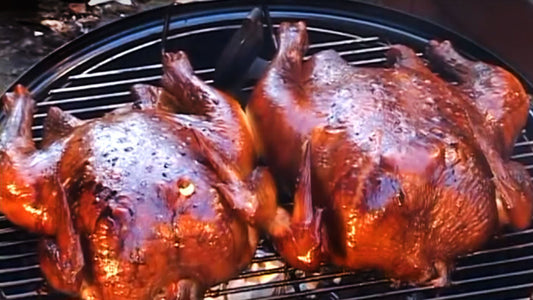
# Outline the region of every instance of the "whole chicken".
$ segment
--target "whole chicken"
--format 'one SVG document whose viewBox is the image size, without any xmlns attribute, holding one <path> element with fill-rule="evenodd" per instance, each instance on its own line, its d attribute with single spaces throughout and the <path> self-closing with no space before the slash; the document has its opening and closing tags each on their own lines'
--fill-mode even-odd
<svg viewBox="0 0 533 300">
<path fill-rule="evenodd" d="M 313 271 L 322 261 L 353 269 L 372 268 L 381 270 L 397 281 L 418 284 L 431 282 L 437 286 L 445 285 L 455 257 L 481 247 L 498 229 L 499 224 L 509 223 L 521 229 L 529 225 L 532 211 L 532 190 L 528 174 L 519 163 L 508 161 L 514 142 L 527 119 L 529 100 L 519 81 L 504 69 L 481 62 L 470 61 L 458 54 L 448 42 L 430 41 L 427 53 L 431 64 L 455 78 L 460 84 L 454 84 L 433 73 L 411 49 L 401 45 L 393 45 L 387 55 L 390 67 L 352 67 L 333 50 L 322 51 L 304 60 L 308 40 L 305 23 L 281 23 L 279 30 L 279 48 L 268 69 L 254 89 L 246 111 L 258 138 L 257 146 L 276 178 L 294 188 L 297 220 L 286 221 L 295 238 L 283 238 L 284 232 L 274 233 L 276 248 L 295 267 Z"/>
<path fill-rule="evenodd" d="M 83 121 L 56 108 L 50 108 L 44 125 L 45 133 L 40 149 L 36 149 L 31 136 L 32 115 L 34 103 L 28 91 L 20 85 L 3 97 L 4 118 L 0 125 L 0 209 L 12 222 L 43 236 L 39 246 L 41 269 L 53 289 L 87 300 L 154 299 L 201 299 L 207 287 L 232 278 L 251 261 L 258 239 L 258 231 L 276 212 L 276 191 L 273 179 L 265 168 L 257 167 L 250 129 L 243 111 L 237 101 L 220 91 L 213 89 L 195 76 L 185 53 L 165 53 L 163 60 L 164 72 L 161 88 L 144 85 L 133 86 L 136 102 L 97 119 Z"/>
</svg>

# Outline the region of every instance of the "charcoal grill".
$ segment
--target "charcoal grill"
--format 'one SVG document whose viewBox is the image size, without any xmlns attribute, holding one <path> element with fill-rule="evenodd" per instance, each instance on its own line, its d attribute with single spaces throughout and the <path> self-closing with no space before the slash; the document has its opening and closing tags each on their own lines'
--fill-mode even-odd
<svg viewBox="0 0 533 300">
<path fill-rule="evenodd" d="M 227 1 L 197 3 L 160 8 L 129 17 L 96 30 L 59 49 L 29 70 L 16 82 L 27 85 L 38 101 L 32 129 L 36 143 L 41 140 L 43 120 L 49 107 L 58 106 L 82 119 L 97 117 L 130 101 L 129 87 L 136 83 L 158 84 L 161 74 L 161 35 L 167 14 L 168 33 L 165 46 L 167 50 L 185 50 L 189 55 L 197 74 L 209 83 L 213 82 L 218 55 L 251 10 L 260 3 L 256 1 Z M 388 279 L 372 271 L 351 272 L 324 265 L 318 273 L 307 274 L 284 265 L 266 242 L 261 245 L 251 268 L 232 281 L 210 289 L 205 296 L 214 299 L 299 299 L 530 299 L 533 288 L 533 228 L 516 232 L 506 231 L 488 243 L 484 249 L 461 257 L 452 276 L 452 286 L 438 290 L 429 286 L 393 288 Z M 392 43 L 403 43 L 416 49 L 420 56 L 427 41 L 432 38 L 449 39 L 464 55 L 501 65 L 515 73 L 531 93 L 533 86 L 519 73 L 493 54 L 457 34 L 440 27 L 398 12 L 358 2 L 309 0 L 275 1 L 267 3 L 274 29 L 283 20 L 306 20 L 311 42 L 309 54 L 325 49 L 336 49 L 351 65 L 380 66 L 385 62 L 384 53 Z M 35 252 L 37 237 L 18 228 L 0 215 L 0 299 L 58 299 L 58 295 L 50 295 L 42 288 L 44 283 Z M 528 124 L 517 144 L 513 158 L 526 166 L 529 172 L 533 172 L 533 112 L 530 111 Z M 266 44 L 258 55 L 268 60 L 273 54 L 273 46 Z M 254 81 L 249 81 L 240 95 L 244 100 L 250 92 Z M 262 278 L 264 282 L 254 283 L 253 278 Z M 248 284 L 238 287 L 246 279 Z"/>
</svg>

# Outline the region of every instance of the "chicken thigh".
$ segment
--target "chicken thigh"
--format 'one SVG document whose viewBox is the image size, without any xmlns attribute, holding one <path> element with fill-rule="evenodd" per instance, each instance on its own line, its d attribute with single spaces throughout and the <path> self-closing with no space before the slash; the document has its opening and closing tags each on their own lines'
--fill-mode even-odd
<svg viewBox="0 0 533 300">
<path fill-rule="evenodd" d="M 529 226 L 532 209 L 532 191 L 528 174 L 520 164 L 508 160 L 514 143 L 527 118 L 530 101 L 519 81 L 507 71 L 485 63 L 470 61 L 458 54 L 448 42 L 431 41 L 427 47 L 430 63 L 455 77 L 460 83 L 455 85 L 434 74 L 412 50 L 402 45 L 394 45 L 388 53 L 390 68 L 352 67 L 333 50 L 319 52 L 307 60 L 303 59 L 308 43 L 305 23 L 281 23 L 279 31 L 279 48 L 268 69 L 254 89 L 247 110 L 254 131 L 258 137 L 257 145 L 276 178 L 292 187 L 296 200 L 293 218 L 278 218 L 296 238 L 281 232 L 272 232 L 277 251 L 294 267 L 313 271 L 322 261 L 353 269 L 370 268 L 380 269 L 396 280 L 418 284 L 432 281 L 436 285 L 446 285 L 448 273 L 456 257 L 478 248 L 497 231 L 499 224 L 510 223 L 519 229 Z"/>
<path fill-rule="evenodd" d="M 276 213 L 276 192 L 273 180 L 265 168 L 257 167 L 252 138 L 244 113 L 236 100 L 210 87 L 194 75 L 186 55 L 179 52 L 164 54 L 163 88 L 141 85 L 132 87 L 137 100 L 131 105 L 111 112 L 100 118 L 82 121 L 56 108 L 50 108 L 44 127 L 45 135 L 40 149 L 36 149 L 31 137 L 31 128 L 34 102 L 26 89 L 20 85 L 2 98 L 5 117 L 0 124 L 0 209 L 12 222 L 43 236 L 39 246 L 41 269 L 53 289 L 87 300 L 151 299 L 201 299 L 206 288 L 237 275 L 251 260 L 258 240 L 258 229 Z"/>
</svg>

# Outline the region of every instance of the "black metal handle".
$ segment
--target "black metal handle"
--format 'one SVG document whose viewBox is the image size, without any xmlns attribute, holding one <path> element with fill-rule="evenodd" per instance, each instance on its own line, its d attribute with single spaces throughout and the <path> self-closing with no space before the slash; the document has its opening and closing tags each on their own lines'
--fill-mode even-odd
<svg viewBox="0 0 533 300">
<path fill-rule="evenodd" d="M 232 90 L 240 87 L 243 83 L 250 68 L 254 63 L 257 58 L 260 51 L 263 46 L 263 33 L 262 10 L 259 8 L 254 8 L 243 22 L 240 28 L 234 34 L 220 56 L 216 65 L 215 71 L 214 86 L 221 89 L 228 90 Z"/>
</svg>

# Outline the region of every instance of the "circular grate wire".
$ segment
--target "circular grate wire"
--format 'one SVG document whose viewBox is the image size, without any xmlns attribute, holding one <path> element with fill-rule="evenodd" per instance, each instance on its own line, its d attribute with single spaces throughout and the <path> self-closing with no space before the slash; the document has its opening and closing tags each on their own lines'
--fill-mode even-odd
<svg viewBox="0 0 533 300">
<path fill-rule="evenodd" d="M 147 83 L 157 85 L 161 76 L 161 36 L 165 15 L 171 10 L 165 47 L 168 51 L 183 50 L 188 53 L 197 75 L 210 84 L 213 80 L 218 56 L 254 5 L 254 1 L 221 1 L 223 2 L 181 5 L 149 11 L 106 26 L 82 37 L 52 54 L 21 77 L 18 82 L 28 86 L 38 101 L 32 129 L 35 141 L 39 143 L 42 133 L 42 124 L 49 107 L 56 106 L 82 119 L 94 118 L 130 102 L 130 85 L 137 83 Z M 250 268 L 233 280 L 210 289 L 205 296 L 209 299 L 481 299 L 529 299 L 533 288 L 533 228 L 515 232 L 506 232 L 489 242 L 484 249 L 461 257 L 452 276 L 452 286 L 438 290 L 428 286 L 394 288 L 388 279 L 370 271 L 351 272 L 324 265 L 319 273 L 307 274 L 286 266 L 265 242 L 260 246 Z M 284 20 L 303 20 L 307 21 L 310 40 L 309 55 L 325 49 L 334 49 L 353 66 L 382 66 L 385 61 L 384 53 L 392 43 L 403 43 L 416 49 L 421 57 L 426 42 L 433 37 L 450 39 L 464 54 L 512 68 L 487 51 L 456 34 L 397 12 L 364 4 L 333 1 L 301 1 L 282 2 L 273 0 L 268 6 L 274 29 Z M 46 295 L 42 288 L 44 283 L 35 251 L 37 237 L 15 226 L 0 215 L 0 299 L 58 299 L 57 295 Z M 529 173 L 533 172 L 533 114 L 531 110 L 528 125 L 516 144 L 513 158 L 525 165 Z M 266 46 L 259 55 L 265 59 L 271 57 L 274 48 Z M 250 80 L 242 90 L 241 97 L 246 98 L 254 85 Z M 521 77 L 529 92 L 533 91 L 531 84 Z"/>
</svg>

